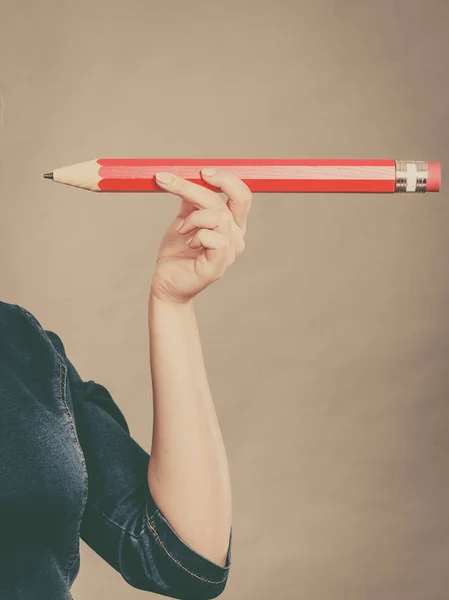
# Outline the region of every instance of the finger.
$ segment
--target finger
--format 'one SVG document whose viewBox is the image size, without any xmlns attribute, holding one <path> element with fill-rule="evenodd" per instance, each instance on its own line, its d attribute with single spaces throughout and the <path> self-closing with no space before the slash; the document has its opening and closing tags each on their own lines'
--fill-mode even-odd
<svg viewBox="0 0 449 600">
<path fill-rule="evenodd" d="M 196 228 L 214 229 L 215 230 L 229 235 L 232 231 L 233 217 L 229 210 L 205 209 L 198 209 L 191 213 L 177 228 L 178 233 L 185 234 Z"/>
<path fill-rule="evenodd" d="M 188 244 L 190 248 L 203 248 L 206 250 L 196 259 L 203 263 L 208 264 L 207 273 L 210 277 L 215 270 L 220 276 L 226 267 L 234 262 L 235 258 L 235 253 L 232 248 L 228 238 L 222 234 L 209 229 L 200 229 L 192 238 Z"/>
<path fill-rule="evenodd" d="M 226 205 L 217 193 L 205 187 L 195 184 L 172 173 L 156 173 L 156 181 L 160 187 L 174 194 L 178 195 L 183 199 L 189 202 L 198 208 L 218 208 L 222 210 L 226 209 Z"/>
<path fill-rule="evenodd" d="M 193 237 L 189 245 L 196 248 L 203 248 L 204 250 L 200 252 L 195 261 L 195 272 L 202 278 L 211 281 L 213 281 L 221 277 L 229 265 L 233 263 L 235 259 L 235 254 L 232 249 L 228 238 L 214 230 L 200 229 Z"/>
<path fill-rule="evenodd" d="M 245 231 L 248 216 L 252 200 L 252 193 L 249 187 L 238 176 L 231 172 L 224 170 L 215 170 L 214 174 L 209 175 L 210 169 L 202 169 L 201 174 L 207 183 L 221 189 L 228 197 L 227 205 L 233 216 L 235 223 Z"/>
<path fill-rule="evenodd" d="M 227 252 L 230 246 L 228 238 L 222 234 L 217 232 L 217 231 L 205 229 L 199 229 L 190 239 L 185 242 L 190 248 L 195 248 L 197 249 L 203 247 L 207 249 Z"/>
</svg>

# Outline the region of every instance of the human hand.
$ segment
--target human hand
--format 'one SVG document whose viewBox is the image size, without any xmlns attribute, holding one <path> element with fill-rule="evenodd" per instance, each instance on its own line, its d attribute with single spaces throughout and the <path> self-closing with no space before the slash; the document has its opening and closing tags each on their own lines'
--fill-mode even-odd
<svg viewBox="0 0 449 600">
<path fill-rule="evenodd" d="M 252 193 L 246 184 L 233 173 L 223 170 L 216 170 L 215 174 L 207 175 L 207 169 L 202 169 L 201 174 L 206 183 L 218 188 L 227 195 L 228 199 L 224 202 L 217 192 L 172 174 L 156 174 L 156 181 L 161 188 L 182 198 L 179 212 L 164 236 L 159 248 L 157 263 L 151 286 L 151 294 L 161 300 L 178 303 L 186 303 L 193 299 L 199 292 L 220 278 L 244 248 L 244 236 L 247 226 L 247 219 L 252 200 Z M 171 175 L 171 182 L 163 182 L 159 175 Z"/>
</svg>

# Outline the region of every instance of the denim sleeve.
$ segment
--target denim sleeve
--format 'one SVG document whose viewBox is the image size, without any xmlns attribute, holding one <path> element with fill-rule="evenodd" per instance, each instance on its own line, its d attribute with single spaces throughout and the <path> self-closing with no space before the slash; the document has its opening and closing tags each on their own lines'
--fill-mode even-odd
<svg viewBox="0 0 449 600">
<path fill-rule="evenodd" d="M 66 355 L 62 341 L 55 333 L 46 330 L 47 335 L 66 363 L 67 369 L 67 382 L 73 402 L 77 433 L 85 458 L 88 475 L 88 495 L 81 525 L 80 536 L 92 549 L 122 575 L 128 584 L 136 588 L 183 600 L 203 600 L 215 598 L 223 592 L 227 582 L 231 561 L 232 529 L 230 533 L 228 552 L 225 566 L 218 565 L 197 552 L 180 538 L 153 500 L 148 483 L 148 464 L 151 456 L 131 437 L 126 419 L 106 388 L 93 380 L 83 381 Z"/>
</svg>

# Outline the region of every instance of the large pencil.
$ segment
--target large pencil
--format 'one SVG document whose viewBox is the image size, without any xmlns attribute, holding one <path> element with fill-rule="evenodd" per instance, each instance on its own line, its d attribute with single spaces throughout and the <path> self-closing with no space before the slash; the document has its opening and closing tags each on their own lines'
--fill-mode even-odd
<svg viewBox="0 0 449 600">
<path fill-rule="evenodd" d="M 98 192 L 165 192 L 155 181 L 155 173 L 169 171 L 183 178 L 211 189 L 218 190 L 203 180 L 199 171 L 207 166 L 231 171 L 243 180 L 253 192 L 347 193 L 439 192 L 441 183 L 441 167 L 439 162 L 404 160 L 380 159 L 239 159 L 223 158 L 219 159 L 167 158 L 100 158 L 59 168 L 43 176 L 59 183 Z"/>
</svg>

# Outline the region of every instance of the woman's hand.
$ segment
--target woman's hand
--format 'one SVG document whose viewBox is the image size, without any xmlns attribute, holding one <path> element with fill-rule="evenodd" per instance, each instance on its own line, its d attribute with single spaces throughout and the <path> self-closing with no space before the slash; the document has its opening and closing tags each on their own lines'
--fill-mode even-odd
<svg viewBox="0 0 449 600">
<path fill-rule="evenodd" d="M 251 192 L 247 185 L 233 173 L 222 170 L 216 170 L 215 174 L 207 175 L 207 169 L 203 169 L 201 173 L 204 180 L 210 185 L 221 189 L 228 197 L 227 202 L 223 201 L 218 193 L 179 177 L 171 173 L 156 174 L 156 182 L 165 190 L 181 197 L 180 211 L 168 229 L 160 245 L 156 267 L 151 286 L 151 294 L 161 300 L 179 303 L 187 303 L 202 290 L 222 276 L 225 271 L 244 249 L 244 236 L 252 198 Z M 164 175 L 171 176 L 171 182 L 161 181 Z"/>
</svg>

